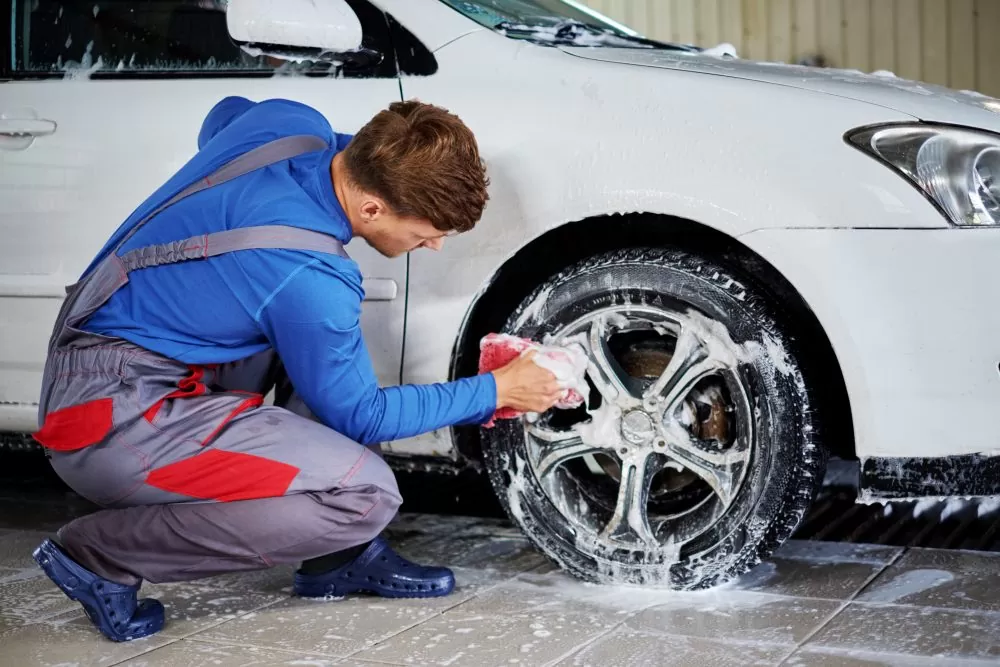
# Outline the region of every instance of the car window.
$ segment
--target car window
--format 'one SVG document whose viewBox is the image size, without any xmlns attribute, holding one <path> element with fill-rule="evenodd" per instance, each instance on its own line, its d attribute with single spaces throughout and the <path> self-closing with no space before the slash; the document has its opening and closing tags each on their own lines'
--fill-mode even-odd
<svg viewBox="0 0 1000 667">
<path fill-rule="evenodd" d="M 347 0 L 358 16 L 363 28 L 363 52 L 343 64 L 315 61 L 292 62 L 246 50 L 230 38 L 226 24 L 224 0 L 13 0 L 11 25 L 14 35 L 12 48 L 13 74 L 18 78 L 81 76 L 96 78 L 135 78 L 225 76 L 272 76 L 276 74 L 336 75 L 348 77 L 394 77 L 396 70 L 386 15 L 365 0 Z"/>
</svg>

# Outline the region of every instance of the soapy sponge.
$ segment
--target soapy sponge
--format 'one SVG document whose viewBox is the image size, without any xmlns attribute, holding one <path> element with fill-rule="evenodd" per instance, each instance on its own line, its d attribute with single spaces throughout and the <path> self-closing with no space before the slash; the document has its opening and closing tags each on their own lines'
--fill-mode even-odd
<svg viewBox="0 0 1000 667">
<path fill-rule="evenodd" d="M 535 351 L 534 363 L 551 371 L 565 391 L 563 398 L 556 404 L 556 408 L 565 409 L 577 408 L 584 403 L 589 390 L 585 378 L 588 361 L 586 353 L 582 345 L 577 342 L 568 342 L 558 345 L 546 345 L 537 343 L 527 339 L 504 334 L 489 334 L 480 341 L 479 373 L 484 373 L 499 369 L 523 354 Z M 497 419 L 510 419 L 518 417 L 522 414 L 510 408 L 500 408 L 485 426 L 492 427 Z"/>
</svg>

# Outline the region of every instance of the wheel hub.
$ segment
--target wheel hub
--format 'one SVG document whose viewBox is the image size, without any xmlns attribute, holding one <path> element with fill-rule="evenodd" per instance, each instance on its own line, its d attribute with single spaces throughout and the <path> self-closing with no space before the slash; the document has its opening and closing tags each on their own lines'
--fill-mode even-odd
<svg viewBox="0 0 1000 667">
<path fill-rule="evenodd" d="M 641 445 L 649 443 L 654 437 L 656 433 L 656 429 L 654 423 L 653 418 L 643 410 L 633 410 L 624 416 L 621 423 L 621 434 L 624 440 L 634 445 Z"/>
</svg>

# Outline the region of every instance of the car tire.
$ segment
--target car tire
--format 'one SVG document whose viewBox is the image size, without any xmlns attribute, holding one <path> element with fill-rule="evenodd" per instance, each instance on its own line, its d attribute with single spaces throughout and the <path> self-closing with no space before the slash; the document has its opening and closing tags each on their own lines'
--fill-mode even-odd
<svg viewBox="0 0 1000 667">
<path fill-rule="evenodd" d="M 718 585 L 747 572 L 789 537 L 812 502 L 823 477 L 826 457 L 801 366 L 775 303 L 766 292 L 715 261 L 678 249 L 629 249 L 589 258 L 550 278 L 525 299 L 507 321 L 503 332 L 540 341 L 578 340 L 590 354 L 588 406 L 502 421 L 483 431 L 484 459 L 492 484 L 509 516 L 543 552 L 571 574 L 592 582 L 653 585 L 677 589 L 698 589 Z"/>
</svg>

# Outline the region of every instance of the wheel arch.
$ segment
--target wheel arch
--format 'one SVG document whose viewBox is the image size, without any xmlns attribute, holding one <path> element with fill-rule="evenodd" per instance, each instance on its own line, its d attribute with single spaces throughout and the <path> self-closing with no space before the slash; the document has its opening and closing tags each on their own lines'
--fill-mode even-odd
<svg viewBox="0 0 1000 667">
<path fill-rule="evenodd" d="M 839 360 L 819 320 L 797 289 L 769 262 L 733 237 L 696 221 L 661 214 L 629 213 L 593 216 L 554 227 L 530 241 L 505 261 L 493 275 L 487 287 L 476 298 L 464 319 L 453 348 L 450 369 L 452 378 L 474 375 L 478 369 L 478 341 L 484 334 L 501 330 L 509 315 L 536 286 L 564 268 L 596 254 L 636 247 L 676 247 L 722 261 L 739 273 L 741 279 L 768 294 L 778 306 L 815 397 L 825 444 L 831 454 L 844 458 L 855 458 L 855 444 L 850 402 Z M 473 427 L 455 427 L 455 444 L 462 458 L 481 460 L 480 429 Z M 835 414 L 835 419 L 822 419 Z"/>
</svg>

